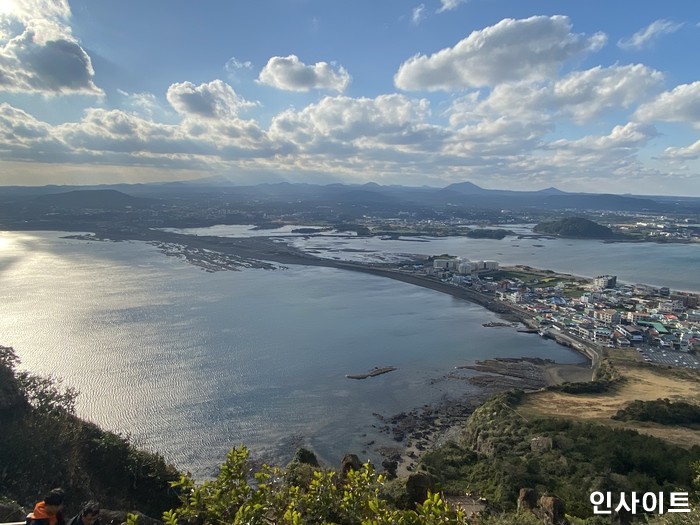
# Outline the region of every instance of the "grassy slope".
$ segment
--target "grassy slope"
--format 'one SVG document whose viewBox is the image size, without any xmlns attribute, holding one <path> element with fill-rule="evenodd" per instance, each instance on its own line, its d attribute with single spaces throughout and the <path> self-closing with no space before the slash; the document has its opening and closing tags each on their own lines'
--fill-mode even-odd
<svg viewBox="0 0 700 525">
<path fill-rule="evenodd" d="M 537 393 L 498 396 L 478 409 L 465 427 L 461 440 L 426 454 L 422 466 L 436 476 L 442 488 L 449 491 L 477 490 L 505 509 L 514 507 L 519 488 L 530 487 L 562 497 L 573 514 L 584 517 L 592 512 L 587 496 L 594 490 L 631 491 L 663 490 L 668 491 L 681 486 L 691 491 L 693 474 L 689 463 L 700 459 L 700 440 L 700 432 L 681 427 L 670 427 L 649 423 L 615 421 L 610 418 L 634 399 L 653 400 L 662 397 L 700 404 L 700 375 L 689 370 L 659 368 L 623 359 L 608 370 L 607 379 L 614 379 L 608 392 L 600 393 L 567 394 L 560 391 L 542 391 Z M 551 439 L 551 448 L 537 451 L 530 446 L 533 438 Z"/>
<path fill-rule="evenodd" d="M 611 419 L 619 410 L 626 407 L 634 400 L 650 401 L 665 397 L 673 401 L 684 401 L 700 405 L 700 372 L 691 370 L 655 366 L 628 360 L 617 360 L 614 366 L 625 379 L 611 391 L 603 394 L 585 394 L 573 395 L 560 392 L 544 391 L 531 394 L 516 408 L 523 417 L 546 417 L 593 422 L 615 428 L 622 428 L 635 430 L 641 433 L 657 437 L 671 443 L 687 448 L 695 445 L 700 446 L 700 432 L 681 427 L 629 421 L 624 422 Z"/>
</svg>

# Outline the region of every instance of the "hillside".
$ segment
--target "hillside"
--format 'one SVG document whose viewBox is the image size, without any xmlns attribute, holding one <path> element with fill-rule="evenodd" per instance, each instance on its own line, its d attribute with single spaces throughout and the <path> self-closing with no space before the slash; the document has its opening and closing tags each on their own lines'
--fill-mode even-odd
<svg viewBox="0 0 700 525">
<path fill-rule="evenodd" d="M 421 467 L 434 476 L 443 490 L 454 493 L 475 488 L 496 505 L 506 509 L 514 509 L 520 488 L 531 487 L 542 493 L 555 494 L 564 500 L 568 513 L 583 518 L 592 516 L 592 509 L 588 498 L 592 491 L 657 491 L 671 492 L 679 487 L 692 492 L 694 480 L 693 462 L 700 462 L 700 433 L 685 426 L 615 419 L 624 407 L 640 407 L 637 398 L 648 403 L 662 394 L 673 400 L 685 400 L 700 407 L 700 373 L 688 370 L 668 370 L 626 360 L 615 360 L 613 365 L 605 360 L 595 382 L 566 385 L 527 394 L 520 391 L 499 395 L 475 410 L 456 440 L 426 454 Z"/>
<path fill-rule="evenodd" d="M 611 239 L 618 236 L 609 228 L 587 219 L 578 217 L 569 217 L 558 220 L 542 222 L 536 225 L 533 229 L 534 232 L 539 233 L 555 235 L 563 237 L 585 239 Z"/>
<path fill-rule="evenodd" d="M 37 196 L 23 203 L 27 206 L 41 208 L 80 209 L 104 209 L 108 210 L 121 209 L 126 207 L 139 208 L 149 207 L 158 201 L 151 199 L 132 196 L 117 190 L 111 189 L 96 189 L 94 190 L 76 190 L 60 193 Z"/>
<path fill-rule="evenodd" d="M 64 389 L 54 380 L 40 377 L 16 370 L 18 360 L 12 348 L 0 346 L 0 463 L 0 496 L 13 500 L 30 509 L 48 489 L 60 486 L 67 492 L 67 512 L 76 512 L 82 501 L 97 498 L 106 509 L 138 509 L 149 515 L 157 517 L 177 502 L 176 494 L 169 488 L 169 483 L 179 478 L 179 473 L 159 455 L 134 448 L 124 436 L 102 430 L 96 425 L 76 417 L 73 410 L 77 393 L 69 389 Z"/>
</svg>

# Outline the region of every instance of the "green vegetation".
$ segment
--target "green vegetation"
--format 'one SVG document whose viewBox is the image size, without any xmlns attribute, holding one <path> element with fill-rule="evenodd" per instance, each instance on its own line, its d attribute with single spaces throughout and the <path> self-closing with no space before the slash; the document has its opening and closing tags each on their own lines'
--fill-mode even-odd
<svg viewBox="0 0 700 525">
<path fill-rule="evenodd" d="M 463 514 L 452 510 L 438 494 L 432 494 L 414 509 L 397 509 L 380 495 L 386 483 L 383 476 L 377 474 L 369 463 L 356 470 L 350 470 L 344 475 L 307 464 L 310 476 L 290 479 L 285 471 L 265 465 L 250 478 L 247 448 L 241 447 L 230 451 L 216 479 L 198 485 L 186 475 L 171 484 L 181 494 L 179 507 L 164 514 L 163 518 L 166 525 L 177 525 L 181 523 L 280 524 L 300 525 L 305 524 L 329 524 L 358 525 L 386 524 L 427 525 L 467 523 Z"/>
<path fill-rule="evenodd" d="M 700 430 L 700 407 L 684 402 L 672 402 L 668 399 L 659 399 L 654 401 L 642 401 L 638 400 L 634 401 L 627 407 L 617 412 L 613 419 L 624 421 L 645 421 L 657 423 L 664 425 L 671 425 L 684 426 L 696 430 Z"/>
<path fill-rule="evenodd" d="M 368 227 L 360 225 L 349 223 L 337 223 L 332 226 L 335 230 L 342 232 L 355 232 L 359 236 L 367 236 L 372 235 Z"/>
<path fill-rule="evenodd" d="M 165 462 L 162 456 L 134 448 L 127 438 L 101 429 L 96 425 L 80 419 L 74 413 L 77 391 L 62 387 L 59 381 L 16 370 L 18 359 L 12 348 L 0 346 L 0 494 L 27 506 L 33 505 L 46 490 L 59 485 L 66 490 L 68 508 L 74 509 L 87 499 L 98 499 L 106 508 L 137 508 L 148 514 L 157 515 L 174 505 L 177 500 L 175 492 L 169 487 L 169 482 L 178 478 L 179 473 Z"/>
<path fill-rule="evenodd" d="M 593 515 L 588 497 L 592 491 L 659 491 L 670 492 L 682 487 L 685 491 L 692 486 L 694 474 L 689 463 L 700 460 L 700 446 L 687 450 L 630 430 L 619 430 L 596 424 L 546 418 L 526 419 L 515 410 L 524 394 L 517 392 L 498 396 L 483 405 L 473 413 L 463 431 L 462 439 L 430 452 L 423 457 L 422 468 L 435 477 L 440 489 L 457 493 L 466 490 L 477 490 L 484 495 L 497 507 L 507 510 L 514 509 L 520 487 L 535 487 L 539 493 L 555 494 L 565 501 L 569 513 L 584 518 Z"/>
<path fill-rule="evenodd" d="M 429 493 L 422 503 L 415 504 L 406 499 L 406 489 L 397 485 L 400 480 L 387 481 L 382 475 L 377 474 L 369 463 L 342 474 L 315 465 L 296 458 L 286 470 L 265 466 L 251 473 L 247 448 L 241 447 L 230 452 L 215 479 L 198 484 L 186 475 L 171 484 L 181 494 L 179 506 L 163 514 L 165 525 L 221 523 L 260 525 L 268 524 L 413 525 L 460 525 L 541 525 L 544 519 L 529 512 L 492 512 L 467 518 L 461 510 L 454 510 L 447 503 L 448 498 L 436 493 Z M 507 475 L 507 482 L 519 482 L 523 474 L 535 478 L 540 471 L 575 469 L 560 461 L 548 467 L 541 465 L 534 469 L 531 457 L 519 462 L 512 456 L 503 459 L 497 472 L 492 473 L 492 478 Z M 452 443 L 443 448 L 440 467 L 452 472 L 463 464 L 479 462 L 479 454 L 467 452 L 467 458 L 463 448 Z M 624 481 L 596 465 L 601 473 L 591 482 L 584 477 L 582 490 L 605 490 L 609 487 L 630 490 Z M 697 523 L 698 513 L 694 512 L 683 516 L 656 516 L 645 522 L 650 525 L 687 525 Z M 589 452 L 599 455 L 603 450 L 589 450 L 586 445 L 594 440 L 587 431 L 567 435 L 572 442 L 569 446 L 582 456 Z M 570 512 L 566 518 L 571 525 L 601 525 L 607 522 L 598 517 L 576 517 Z M 694 465 L 694 473 L 686 462 L 689 479 L 700 482 L 700 462 Z M 492 402 L 488 412 L 513 400 L 503 395 L 494 406 Z M 541 424 L 540 434 L 562 429 Z M 590 514 L 587 492 L 582 513 Z M 485 464 L 479 471 L 481 476 L 486 477 L 489 466 Z M 588 466 L 584 460 L 584 468 L 578 472 L 588 476 Z M 610 456 L 601 456 L 598 462 L 610 461 Z M 680 488 L 670 484 L 666 489 L 676 491 Z M 131 516 L 128 525 L 136 525 L 135 517 Z M 638 476 L 630 482 L 637 483 L 644 477 Z M 646 486 L 638 485 L 637 489 L 650 490 Z M 305 474 L 299 476 L 301 465 Z M 397 487 L 402 496 L 396 497 Z M 660 458 L 650 457 L 654 462 Z M 395 504 L 403 498 L 403 503 Z"/>
<path fill-rule="evenodd" d="M 618 236 L 609 228 L 587 219 L 578 217 L 569 217 L 558 220 L 542 222 L 536 225 L 533 229 L 534 232 L 539 233 L 556 235 L 564 237 L 591 239 L 611 239 Z"/>
<path fill-rule="evenodd" d="M 509 235 L 515 235 L 512 231 L 504 229 L 474 229 L 468 231 L 465 235 L 470 238 L 485 239 L 496 239 L 500 240 L 504 238 Z"/>
</svg>

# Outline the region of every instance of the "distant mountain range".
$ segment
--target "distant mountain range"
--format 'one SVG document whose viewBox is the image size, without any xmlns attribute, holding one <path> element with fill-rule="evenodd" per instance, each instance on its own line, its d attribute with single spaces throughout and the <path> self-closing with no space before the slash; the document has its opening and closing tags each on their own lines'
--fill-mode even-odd
<svg viewBox="0 0 700 525">
<path fill-rule="evenodd" d="M 471 182 L 454 183 L 443 188 L 427 187 L 412 187 L 372 183 L 353 185 L 336 183 L 325 185 L 283 182 L 244 186 L 238 186 L 220 176 L 213 178 L 182 182 L 86 186 L 0 187 L 0 202 L 42 207 L 51 206 L 66 208 L 94 207 L 106 209 L 151 206 L 154 202 L 140 199 L 181 199 L 209 197 L 225 197 L 227 202 L 304 203 L 320 205 L 346 205 L 363 206 L 370 209 L 385 208 L 389 210 L 420 207 L 442 208 L 459 207 L 520 210 L 537 209 L 560 210 L 611 210 L 633 212 L 661 212 L 700 213 L 700 198 L 643 196 L 565 192 L 552 187 L 537 191 L 492 190 L 483 188 Z"/>
</svg>

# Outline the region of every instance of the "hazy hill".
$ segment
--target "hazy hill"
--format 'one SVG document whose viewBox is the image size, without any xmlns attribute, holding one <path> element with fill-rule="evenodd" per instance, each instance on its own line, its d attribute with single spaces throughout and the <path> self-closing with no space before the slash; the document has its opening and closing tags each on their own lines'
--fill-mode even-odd
<svg viewBox="0 0 700 525">
<path fill-rule="evenodd" d="M 114 189 L 100 189 L 98 190 L 74 190 L 66 192 L 39 196 L 25 202 L 26 205 L 37 207 L 51 207 L 65 209 L 122 209 L 127 207 L 138 208 L 150 207 L 156 202 L 152 199 L 135 197 Z"/>
<path fill-rule="evenodd" d="M 700 213 L 700 198 L 663 197 L 565 192 L 552 187 L 536 191 L 524 191 L 485 189 L 471 182 L 454 183 L 442 188 L 425 186 L 417 187 L 395 185 L 334 183 L 322 185 L 316 184 L 282 182 L 251 185 L 237 185 L 221 177 L 181 182 L 84 186 L 0 187 L 0 203 L 71 209 L 96 207 L 109 210 L 130 206 L 134 208 L 150 206 L 154 203 L 137 199 L 223 199 L 232 203 L 311 203 L 329 207 L 339 202 L 367 207 L 372 212 L 387 211 L 383 206 L 404 210 L 425 207 L 436 209 L 456 206 L 476 209 L 543 210 L 609 210 L 634 212 L 683 213 Z"/>
</svg>

